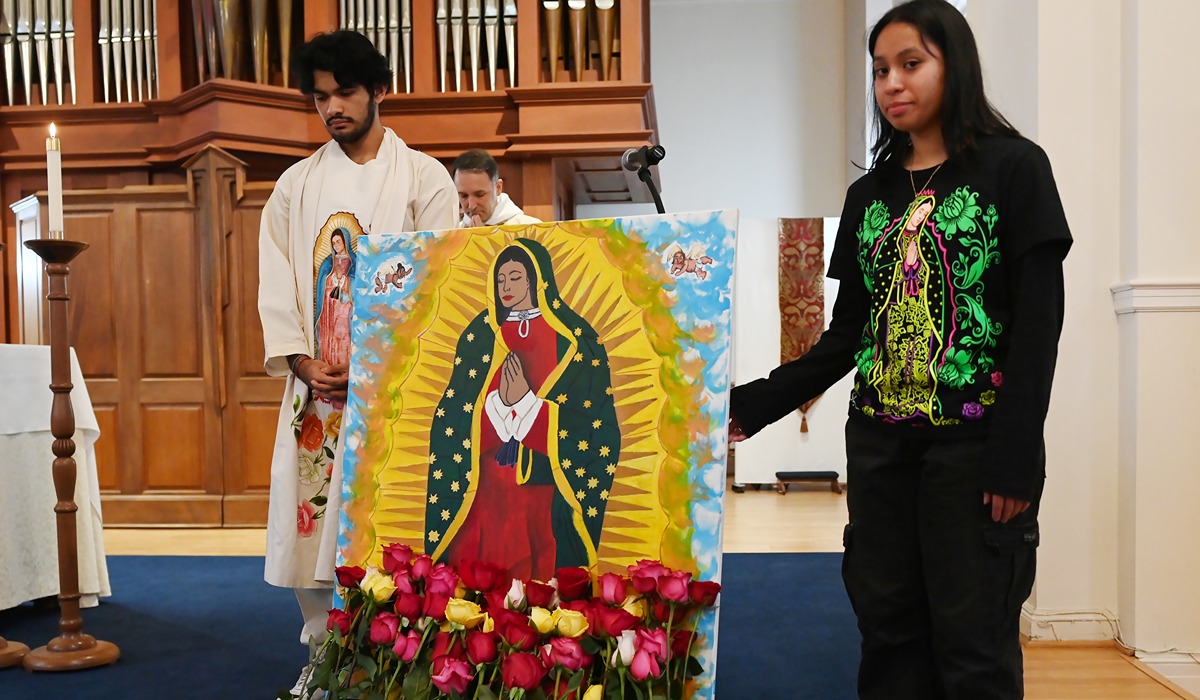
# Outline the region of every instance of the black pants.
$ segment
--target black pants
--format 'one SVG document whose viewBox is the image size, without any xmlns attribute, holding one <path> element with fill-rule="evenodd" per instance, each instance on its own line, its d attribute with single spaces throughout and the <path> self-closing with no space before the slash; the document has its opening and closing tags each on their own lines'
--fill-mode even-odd
<svg viewBox="0 0 1200 700">
<path fill-rule="evenodd" d="M 985 447 L 982 438 L 929 439 L 927 432 L 910 437 L 891 437 L 851 420 L 847 426 L 849 524 L 844 537 L 843 579 L 863 636 L 858 688 L 862 700 L 1006 700 L 1023 698 L 1023 667 L 1019 636 L 1020 609 L 1032 589 L 1038 540 L 1037 503 L 1003 526 L 990 520 L 990 507 L 982 504 L 981 460 Z"/>
</svg>

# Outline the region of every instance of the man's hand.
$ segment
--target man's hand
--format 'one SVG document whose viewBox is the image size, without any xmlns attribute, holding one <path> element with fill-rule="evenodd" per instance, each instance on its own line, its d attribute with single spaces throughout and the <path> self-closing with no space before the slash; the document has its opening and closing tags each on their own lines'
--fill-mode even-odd
<svg viewBox="0 0 1200 700">
<path fill-rule="evenodd" d="M 319 359 L 307 358 L 297 363 L 296 370 L 296 375 L 312 389 L 314 396 L 333 402 L 343 403 L 347 400 L 348 377 L 348 364 L 331 365 Z"/>
<path fill-rule="evenodd" d="M 472 214 L 469 219 L 470 221 L 471 227 L 481 227 L 485 225 L 484 220 L 477 214 Z"/>
<path fill-rule="evenodd" d="M 991 516 L 994 522 L 1003 524 L 1008 522 L 1014 517 L 1026 511 L 1030 506 L 1030 502 L 1000 495 L 984 492 L 983 497 L 983 505 L 991 505 Z"/>
</svg>

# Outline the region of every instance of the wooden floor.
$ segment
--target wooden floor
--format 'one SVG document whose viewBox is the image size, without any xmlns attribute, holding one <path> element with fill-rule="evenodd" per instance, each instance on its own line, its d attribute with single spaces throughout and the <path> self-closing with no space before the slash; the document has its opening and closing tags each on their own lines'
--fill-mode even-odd
<svg viewBox="0 0 1200 700">
<path fill-rule="evenodd" d="M 844 497 L 818 485 L 793 485 L 788 494 L 782 496 L 772 491 L 747 491 L 741 494 L 727 493 L 724 550 L 731 553 L 840 552 L 842 530 L 847 521 Z M 1026 698 L 1035 700 L 1200 700 L 1134 659 L 1123 655 L 1111 646 L 1067 646 L 1056 644 L 1035 644 L 1025 649 Z M 265 531 L 258 529 L 227 529 L 161 530 L 106 528 L 105 542 L 108 555 L 213 555 L 262 556 L 265 546 Z"/>
</svg>

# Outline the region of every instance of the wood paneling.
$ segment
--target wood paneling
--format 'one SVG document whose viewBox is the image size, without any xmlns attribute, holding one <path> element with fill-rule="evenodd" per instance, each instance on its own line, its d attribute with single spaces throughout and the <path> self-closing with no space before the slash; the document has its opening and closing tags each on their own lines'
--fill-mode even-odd
<svg viewBox="0 0 1200 700">
<path fill-rule="evenodd" d="M 64 236 L 90 244 L 73 264 L 68 282 L 72 298 L 70 306 L 71 332 L 82 372 L 89 378 L 115 378 L 117 374 L 117 360 L 113 340 L 116 336 L 116 323 L 121 314 L 115 305 L 114 272 L 112 265 L 112 211 L 102 212 L 73 212 L 64 219 Z M 132 265 L 125 270 L 116 272 L 128 276 L 137 272 Z"/>
<path fill-rule="evenodd" d="M 183 406 L 155 405 L 142 407 L 142 449 L 147 490 L 204 490 L 205 438 L 203 406 Z"/>
<path fill-rule="evenodd" d="M 93 408 L 101 434 L 95 445 L 95 453 L 99 486 L 102 491 L 115 491 L 119 489 L 118 459 L 118 446 L 121 440 L 118 424 L 117 409 L 116 405 L 104 405 L 96 403 L 93 397 Z"/>
<path fill-rule="evenodd" d="M 146 377 L 201 376 L 200 358 L 202 333 L 201 322 L 200 248 L 194 229 L 194 217 L 190 211 L 159 211 L 151 210 L 138 213 L 139 252 L 137 261 L 128 261 L 126 274 L 140 274 L 143 311 L 140 318 L 143 342 L 142 375 Z"/>
</svg>

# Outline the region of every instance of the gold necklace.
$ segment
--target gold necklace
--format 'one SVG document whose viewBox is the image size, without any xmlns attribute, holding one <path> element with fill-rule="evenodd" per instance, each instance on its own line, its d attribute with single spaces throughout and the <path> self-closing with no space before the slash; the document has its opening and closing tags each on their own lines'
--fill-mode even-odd
<svg viewBox="0 0 1200 700">
<path fill-rule="evenodd" d="M 946 161 L 943 161 L 938 164 L 919 191 L 913 178 L 913 171 L 908 169 L 908 173 L 910 176 L 910 184 L 912 185 L 913 191 L 914 199 L 918 197 L 918 193 L 926 189 L 934 177 Z"/>
</svg>

